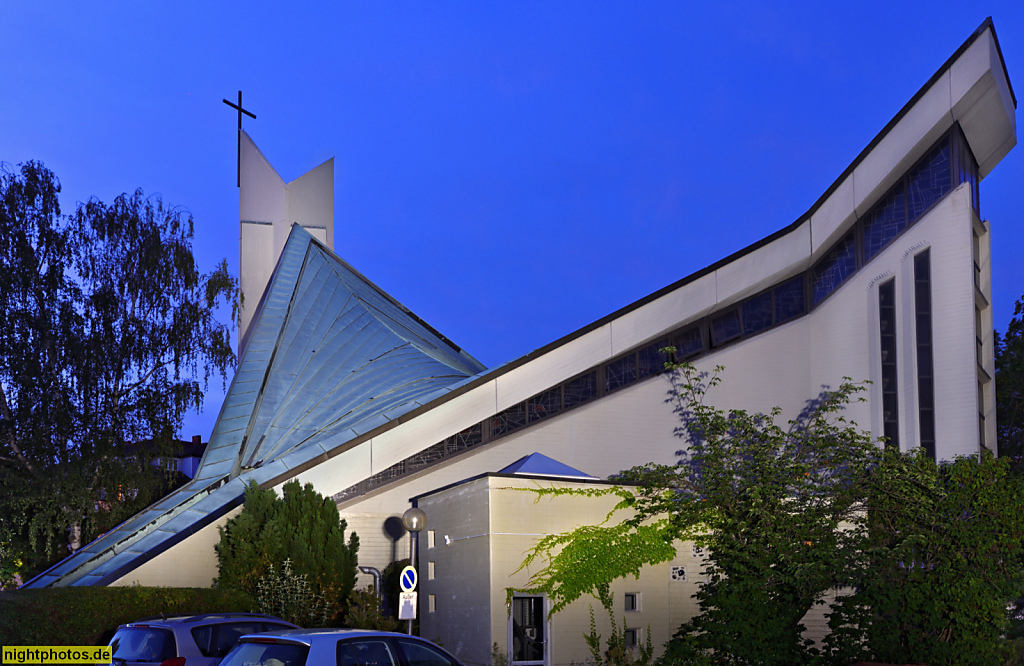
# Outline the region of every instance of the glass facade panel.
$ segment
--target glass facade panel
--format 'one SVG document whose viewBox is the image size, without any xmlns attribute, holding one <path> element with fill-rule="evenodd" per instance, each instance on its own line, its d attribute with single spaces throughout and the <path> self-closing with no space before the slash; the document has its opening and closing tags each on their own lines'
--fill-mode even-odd
<svg viewBox="0 0 1024 666">
<path fill-rule="evenodd" d="M 478 423 L 471 427 L 466 429 L 455 435 L 447 438 L 444 442 L 445 446 L 445 455 L 451 455 L 476 445 L 482 441 L 482 424 Z"/>
<path fill-rule="evenodd" d="M 564 408 L 569 408 L 590 400 L 596 397 L 597 393 L 597 373 L 595 369 L 566 383 L 563 388 L 564 403 Z"/>
<path fill-rule="evenodd" d="M 750 298 L 743 302 L 741 307 L 742 313 L 743 331 L 746 336 L 771 327 L 773 319 L 772 292 L 769 291 Z"/>
<path fill-rule="evenodd" d="M 805 314 L 804 283 L 804 276 L 800 275 L 780 285 L 774 289 L 774 314 L 775 324 L 780 324 Z"/>
<path fill-rule="evenodd" d="M 840 241 L 829 251 L 825 258 L 814 267 L 812 276 L 814 304 L 818 304 L 855 272 L 857 267 L 856 256 L 856 246 L 854 233 L 850 233 Z"/>
<path fill-rule="evenodd" d="M 865 261 L 870 260 L 907 227 L 907 217 L 903 184 L 900 183 L 879 203 L 867 217 L 864 227 L 864 253 Z"/>
<path fill-rule="evenodd" d="M 519 403 L 494 416 L 491 420 L 491 436 L 495 437 L 519 428 L 526 424 L 526 414 L 525 403 Z"/>
<path fill-rule="evenodd" d="M 638 376 L 641 378 L 661 373 L 664 369 L 666 357 L 660 350 L 670 345 L 666 338 L 643 348 L 638 351 Z"/>
<path fill-rule="evenodd" d="M 950 144 L 948 140 L 942 140 L 928 155 L 921 163 L 910 172 L 907 183 L 908 213 L 910 220 L 916 220 L 933 204 L 952 188 L 952 178 L 950 158 Z"/>
<path fill-rule="evenodd" d="M 720 345 L 741 335 L 742 331 L 740 317 L 738 309 L 733 309 L 718 316 L 711 321 L 712 340 L 714 345 Z"/>
<path fill-rule="evenodd" d="M 634 352 L 616 361 L 609 363 L 605 369 L 605 391 L 612 391 L 637 379 L 637 362 L 636 353 Z"/>
<path fill-rule="evenodd" d="M 558 413 L 562 407 L 562 388 L 560 386 L 540 394 L 532 398 L 528 402 L 528 417 L 530 422 L 537 421 L 551 415 Z"/>
<path fill-rule="evenodd" d="M 675 356 L 676 360 L 680 361 L 695 355 L 703 351 L 703 340 L 700 326 L 695 326 L 677 335 L 672 341 L 672 345 L 676 348 Z"/>
<path fill-rule="evenodd" d="M 446 442 L 442 441 L 406 459 L 407 466 L 410 473 L 419 469 L 425 468 L 430 466 L 444 458 L 446 447 Z"/>
</svg>

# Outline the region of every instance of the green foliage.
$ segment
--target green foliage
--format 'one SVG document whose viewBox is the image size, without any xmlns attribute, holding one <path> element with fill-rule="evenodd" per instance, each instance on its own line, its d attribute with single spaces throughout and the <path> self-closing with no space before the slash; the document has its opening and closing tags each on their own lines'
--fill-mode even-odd
<svg viewBox="0 0 1024 666">
<path fill-rule="evenodd" d="M 628 576 L 638 578 L 642 566 L 671 560 L 677 554 L 672 542 L 683 533 L 678 524 L 661 516 L 642 513 L 613 524 L 611 519 L 629 511 L 640 501 L 636 489 L 624 487 L 603 489 L 539 488 L 534 491 L 540 499 L 544 497 L 582 496 L 589 497 L 616 496 L 619 501 L 601 524 L 581 526 L 570 532 L 543 536 L 528 553 L 517 572 L 542 562 L 545 566 L 532 575 L 526 592 L 533 594 L 545 593 L 552 602 L 552 615 L 586 594 L 600 600 L 611 581 Z M 506 590 L 510 603 L 514 588 Z"/>
<path fill-rule="evenodd" d="M 492 643 L 491 656 L 491 666 L 508 666 L 509 663 L 508 658 L 505 653 L 500 647 L 497 642 Z"/>
<path fill-rule="evenodd" d="M 648 626 L 645 643 L 634 647 L 626 647 L 626 633 L 628 628 L 624 619 L 620 631 L 613 609 L 613 599 L 609 586 L 601 586 L 598 592 L 598 597 L 610 620 L 611 632 L 606 642 L 602 646 L 602 635 L 598 633 L 593 606 L 590 606 L 590 631 L 583 636 L 591 653 L 591 659 L 588 663 L 604 666 L 649 666 L 653 661 L 653 646 Z"/>
<path fill-rule="evenodd" d="M 332 609 L 324 591 L 314 592 L 305 574 L 297 574 L 292 569 L 290 559 L 286 559 L 279 568 L 271 564 L 256 586 L 256 605 L 260 612 L 276 616 L 298 625 L 308 628 L 328 626 L 328 620 Z"/>
<path fill-rule="evenodd" d="M 855 557 L 863 530 L 860 523 L 868 471 L 879 453 L 874 440 L 842 416 L 843 409 L 865 389 L 847 379 L 834 391 L 823 391 L 800 416 L 783 427 L 777 424 L 778 408 L 764 416 L 739 410 L 721 411 L 704 403 L 707 388 L 719 384 L 717 373 L 709 378 L 684 365 L 676 376 L 677 410 L 684 423 L 676 432 L 688 442 L 679 466 L 673 469 L 678 497 L 674 516 L 686 524 L 701 524 L 707 532 L 696 540 L 707 552 L 704 574 L 707 578 L 697 596 L 701 613 L 680 627 L 668 653 L 690 659 L 702 654 L 726 655 L 740 663 L 799 664 L 815 659 L 815 648 L 803 638 L 802 618 L 830 590 L 848 584 L 845 563 Z M 649 470 L 632 470 L 626 477 L 644 482 Z"/>
<path fill-rule="evenodd" d="M 346 522 L 339 518 L 336 504 L 313 490 L 311 483 L 302 488 L 296 480 L 283 485 L 283 497 L 278 498 L 272 489 L 261 490 L 254 482 L 246 489 L 244 510 L 220 529 L 221 540 L 216 546 L 219 568 L 218 586 L 227 589 L 238 589 L 254 595 L 272 565 L 281 568 L 288 559 L 296 575 L 306 577 L 314 595 L 323 594 L 330 605 L 330 617 L 337 615 L 354 587 L 357 573 L 358 536 L 354 533 L 345 541 Z"/>
<path fill-rule="evenodd" d="M 1013 653 L 1013 646 L 1001 638 L 1010 628 L 1006 610 L 1007 601 L 1018 597 L 1024 587 L 1024 481 L 1010 472 L 1010 462 L 985 453 L 980 460 L 970 456 L 942 466 L 920 453 L 902 454 L 889 451 L 872 479 L 869 517 L 870 533 L 853 573 L 857 593 L 844 598 L 830 621 L 835 630 L 828 640 L 839 657 L 866 658 L 890 662 L 925 662 L 931 664 L 1001 664 Z"/>
<path fill-rule="evenodd" d="M 375 590 L 371 585 L 363 589 L 354 589 L 349 596 L 343 624 L 345 627 L 386 631 L 399 631 L 400 623 L 396 618 L 388 616 L 383 613 Z"/>
<path fill-rule="evenodd" d="M 28 162 L 16 172 L 0 167 L 0 478 L 5 491 L 0 497 L 0 512 L 10 523 L 15 546 L 22 551 L 30 574 L 151 504 L 162 493 L 167 473 L 151 462 L 166 455 L 187 410 L 200 407 L 211 370 L 224 375 L 234 361 L 229 328 L 213 317 L 220 303 L 233 301 L 238 289 L 223 263 L 210 275 L 200 275 L 191 253 L 192 218 L 140 192 L 120 196 L 109 206 L 93 198 L 70 216 L 62 215 L 57 198 L 61 187 L 54 174 L 37 162 Z M 130 450 L 129 446 L 147 441 L 147 448 Z"/>
<path fill-rule="evenodd" d="M 742 663 L 797 664 L 813 659 L 814 649 L 803 640 L 801 618 L 832 589 L 846 584 L 844 563 L 856 555 L 858 514 L 862 510 L 867 471 L 878 454 L 874 441 L 842 416 L 843 407 L 864 388 L 847 380 L 835 391 L 824 391 L 801 416 L 784 427 L 777 424 L 778 408 L 767 415 L 736 410 L 722 411 L 704 403 L 707 389 L 719 383 L 718 375 L 701 375 L 690 365 L 673 366 L 673 394 L 682 424 L 675 432 L 688 443 L 677 466 L 651 464 L 627 470 L 617 478 L 628 485 L 597 491 L 552 490 L 539 493 L 551 495 L 615 495 L 620 501 L 602 524 L 544 538 L 527 556 L 524 567 L 541 560 L 547 565 L 530 579 L 529 591 L 549 594 L 556 611 L 587 593 L 599 599 L 609 582 L 627 575 L 638 576 L 642 566 L 672 560 L 679 540 L 692 540 L 706 549 L 706 582 L 697 596 L 702 613 L 680 628 L 668 649 L 672 659 L 695 662 L 710 653 Z"/>
<path fill-rule="evenodd" d="M 998 449 L 1000 458 L 1006 458 L 1012 460 L 1016 472 L 1024 476 L 1024 319 L 1024 298 L 1016 302 L 1013 317 L 1009 323 L 1004 337 L 995 332 L 996 408 Z"/>
<path fill-rule="evenodd" d="M 0 592 L 0 636 L 4 645 L 106 645 L 119 625 L 149 616 L 217 612 L 249 612 L 254 610 L 253 601 L 249 596 L 239 592 L 205 588 L 167 588 L 130 586 L 126 587 L 71 587 Z"/>
<path fill-rule="evenodd" d="M 17 587 L 19 578 L 19 573 L 23 564 L 19 555 L 13 548 L 10 542 L 0 541 L 0 591 L 11 587 Z"/>
<path fill-rule="evenodd" d="M 674 551 L 660 548 L 688 538 L 705 549 L 704 581 L 697 596 L 701 613 L 679 628 L 661 660 L 666 664 L 847 664 L 859 660 L 895 663 L 966 664 L 1008 663 L 1024 650 L 1007 616 L 1007 601 L 1019 597 L 1024 586 L 1024 479 L 1011 472 L 1011 461 L 987 454 L 939 465 L 918 451 L 903 453 L 883 447 L 842 416 L 846 406 L 864 387 L 845 380 L 836 391 L 825 391 L 786 427 L 777 426 L 778 409 L 766 415 L 719 410 L 704 403 L 708 388 L 719 384 L 718 375 L 699 374 L 687 365 L 675 367 L 674 390 L 682 423 L 676 433 L 688 442 L 677 466 L 646 465 L 623 472 L 618 478 L 630 484 L 599 491 L 544 490 L 538 496 L 580 495 L 615 496 L 619 501 L 603 523 L 542 539 L 523 564 L 546 563 L 533 577 L 529 591 L 548 593 L 556 610 L 588 593 L 605 604 L 606 587 L 614 578 L 638 574 L 642 565 L 673 559 Z M 821 652 L 802 638 L 802 617 L 831 590 L 846 590 L 829 617 L 831 632 Z M 595 661 L 608 660 L 612 644 L 604 651 L 593 623 L 588 639 Z M 611 563 L 601 561 L 609 552 L 615 553 Z"/>
</svg>

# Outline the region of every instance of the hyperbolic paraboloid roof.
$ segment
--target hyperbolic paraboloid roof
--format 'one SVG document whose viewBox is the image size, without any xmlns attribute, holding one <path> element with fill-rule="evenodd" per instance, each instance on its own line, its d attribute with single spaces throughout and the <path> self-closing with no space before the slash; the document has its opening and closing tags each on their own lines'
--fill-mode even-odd
<svg viewBox="0 0 1024 666">
<path fill-rule="evenodd" d="M 210 441 L 194 480 L 28 582 L 25 587 L 108 584 L 241 504 L 244 489 L 251 481 L 266 482 L 432 400 L 463 380 L 484 370 L 484 366 L 413 315 L 295 224 L 263 298 Z"/>
</svg>

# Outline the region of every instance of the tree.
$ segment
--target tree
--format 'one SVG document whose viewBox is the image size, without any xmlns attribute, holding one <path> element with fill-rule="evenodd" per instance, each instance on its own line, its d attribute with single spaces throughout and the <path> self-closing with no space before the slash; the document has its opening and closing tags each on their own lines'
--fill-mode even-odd
<svg viewBox="0 0 1024 666">
<path fill-rule="evenodd" d="M 228 589 L 238 589 L 255 596 L 261 583 L 273 566 L 280 572 L 289 560 L 289 575 L 306 577 L 313 596 L 323 595 L 330 607 L 329 618 L 339 614 L 354 587 L 357 574 L 358 535 L 352 533 L 347 544 L 345 540 L 346 520 L 340 519 L 335 502 L 324 498 L 308 483 L 303 487 L 295 480 L 283 485 L 283 497 L 279 498 L 273 489 L 262 489 L 254 482 L 246 489 L 244 510 L 220 529 L 220 542 L 216 546 L 219 570 L 218 586 Z"/>
<path fill-rule="evenodd" d="M 845 380 L 836 391 L 825 391 L 785 428 L 777 424 L 778 408 L 765 415 L 736 410 L 722 411 L 704 403 L 707 390 L 719 383 L 718 375 L 699 374 L 691 365 L 672 366 L 673 396 L 682 423 L 675 434 L 688 442 L 677 465 L 644 465 L 624 472 L 616 479 L 626 484 L 603 491 L 547 490 L 543 494 L 614 494 L 621 499 L 605 523 L 543 538 L 528 555 L 524 567 L 538 560 L 547 564 L 530 579 L 530 591 L 548 593 L 555 612 L 586 593 L 601 600 L 601 590 L 618 577 L 638 576 L 643 565 L 672 560 L 679 540 L 692 540 L 706 550 L 705 577 L 698 596 L 701 613 L 680 628 L 668 649 L 668 657 L 682 661 L 699 659 L 709 654 L 739 663 L 798 664 L 814 658 L 814 650 L 802 637 L 802 617 L 832 589 L 846 584 L 844 562 L 856 555 L 868 470 L 879 452 L 874 440 L 843 417 L 843 408 L 864 388 Z"/>
<path fill-rule="evenodd" d="M 690 366 L 673 366 L 673 398 L 682 423 L 675 432 L 688 443 L 676 466 L 646 465 L 623 472 L 617 479 L 629 484 L 602 490 L 542 489 L 540 495 L 612 495 L 620 500 L 604 523 L 542 538 L 522 564 L 545 563 L 531 578 L 530 591 L 549 594 L 554 613 L 587 593 L 607 605 L 607 584 L 626 575 L 639 576 L 642 565 L 672 560 L 680 540 L 691 540 L 705 550 L 704 578 L 697 596 L 701 613 L 682 625 L 666 648 L 663 663 L 747 664 L 851 663 L 858 660 L 896 663 L 973 664 L 1004 663 L 1013 646 L 1000 637 L 1010 632 L 1006 602 L 1019 597 L 1024 584 L 1024 479 L 1012 473 L 1010 461 L 987 454 L 938 463 L 917 450 L 904 452 L 884 447 L 842 416 L 845 407 L 864 387 L 845 380 L 836 391 L 825 391 L 785 428 L 777 426 L 778 408 L 766 415 L 734 410 L 725 412 L 705 404 L 707 389 L 719 383 L 718 375 L 699 374 Z M 833 590 L 842 593 L 828 615 L 831 632 L 820 651 L 803 638 L 802 616 Z"/>
<path fill-rule="evenodd" d="M 1001 336 L 995 332 L 996 402 L 997 434 L 999 456 L 1011 459 L 1018 474 L 1024 474 L 1024 320 L 1024 299 L 1016 301 L 1014 315 L 1008 325 L 1005 335 Z"/>
<path fill-rule="evenodd" d="M 198 271 L 191 251 L 192 217 L 140 192 L 118 196 L 110 206 L 96 199 L 80 205 L 72 216 L 62 216 L 58 200 L 61 185 L 53 173 L 37 162 L 28 162 L 15 171 L 0 166 L 0 477 L 3 483 L 0 510 L 11 523 L 16 541 L 37 569 L 153 502 L 164 471 L 151 464 L 166 453 L 187 409 L 199 409 L 212 371 L 224 376 L 234 361 L 229 328 L 213 315 L 222 304 L 236 302 L 237 286 L 223 262 L 206 276 Z M 153 443 L 148 454 L 129 451 L 128 445 L 147 440 Z"/>
<path fill-rule="evenodd" d="M 841 598 L 829 622 L 833 630 L 827 640 L 836 658 L 847 664 L 858 659 L 884 661 L 889 663 L 980 664 L 1008 663 L 1013 647 L 1000 637 L 1008 633 L 1007 601 L 1019 597 L 1024 586 L 1024 481 L 1010 471 L 1010 462 L 984 451 L 980 458 L 966 457 L 940 465 L 917 450 L 906 454 L 888 450 L 871 478 L 867 536 L 850 571 L 856 593 Z"/>
</svg>

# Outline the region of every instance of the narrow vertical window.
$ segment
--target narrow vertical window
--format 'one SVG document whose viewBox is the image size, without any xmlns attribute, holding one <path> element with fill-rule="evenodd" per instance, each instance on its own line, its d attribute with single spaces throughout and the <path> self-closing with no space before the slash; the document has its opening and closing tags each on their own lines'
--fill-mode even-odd
<svg viewBox="0 0 1024 666">
<path fill-rule="evenodd" d="M 879 286 L 879 308 L 883 420 L 883 433 L 886 438 L 888 447 L 898 449 L 899 445 L 898 397 L 897 384 L 897 350 L 896 327 L 895 280 L 891 279 Z"/>
<path fill-rule="evenodd" d="M 986 448 L 985 424 L 986 420 L 985 415 L 985 411 L 984 390 L 983 385 L 980 381 L 978 384 L 978 388 L 979 438 L 979 443 L 981 448 Z"/>
<path fill-rule="evenodd" d="M 934 375 L 932 333 L 932 315 L 930 281 L 930 251 L 926 250 L 916 256 L 914 260 L 916 332 L 920 444 L 928 456 L 935 459 Z"/>
</svg>

